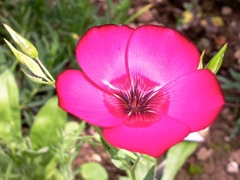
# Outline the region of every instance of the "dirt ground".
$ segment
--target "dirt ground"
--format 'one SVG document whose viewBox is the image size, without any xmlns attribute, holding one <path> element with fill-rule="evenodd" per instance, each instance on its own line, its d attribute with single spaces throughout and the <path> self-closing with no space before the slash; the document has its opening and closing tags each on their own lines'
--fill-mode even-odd
<svg viewBox="0 0 240 180">
<path fill-rule="evenodd" d="M 139 9 L 152 2 L 152 8 L 147 11 L 130 24 L 133 28 L 143 24 L 162 24 L 166 26 L 178 29 L 190 39 L 198 46 L 200 51 L 205 50 L 204 64 L 211 58 L 227 41 L 228 46 L 223 65 L 218 75 L 226 77 L 230 79 L 233 78 L 229 74 L 229 68 L 233 69 L 238 72 L 240 71 L 240 0 L 235 0 L 231 1 L 225 0 L 217 0 L 213 1 L 203 0 L 144 0 L 134 0 L 132 6 L 129 12 L 130 15 L 134 13 Z M 216 121 L 210 128 L 209 135 L 205 142 L 199 144 L 197 151 L 190 157 L 178 174 L 176 178 L 178 180 L 235 180 L 240 179 L 240 130 L 236 132 L 237 121 L 240 116 L 240 90 L 223 91 L 227 97 L 234 95 L 238 97 L 232 100 L 228 100 L 223 110 Z M 78 156 L 73 166 L 78 166 L 84 162 L 93 161 L 97 161 L 103 164 L 107 169 L 111 179 L 116 180 L 119 175 L 125 174 L 113 166 L 108 156 L 102 147 L 93 147 L 85 143 Z M 102 6 L 106 6 L 102 0 L 101 0 Z"/>
</svg>

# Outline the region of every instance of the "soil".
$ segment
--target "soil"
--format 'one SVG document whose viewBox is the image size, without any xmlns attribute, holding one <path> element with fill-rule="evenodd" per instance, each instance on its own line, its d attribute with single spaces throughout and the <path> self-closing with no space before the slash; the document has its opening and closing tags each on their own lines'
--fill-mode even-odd
<svg viewBox="0 0 240 180">
<path fill-rule="evenodd" d="M 173 28 L 178 29 L 190 39 L 198 46 L 200 51 L 205 50 L 204 63 L 205 65 L 213 55 L 226 43 L 228 43 L 228 48 L 225 56 L 223 65 L 218 74 L 219 76 L 223 76 L 232 79 L 229 73 L 230 68 L 240 73 L 240 0 L 231 1 L 225 0 L 217 0 L 213 1 L 203 0 L 143 0 L 144 1 L 136 0 L 132 2 L 132 4 L 128 14 L 131 15 L 141 8 L 151 3 L 153 7 L 145 12 L 129 25 L 133 27 L 136 27 L 142 24 L 161 24 Z M 233 95 L 239 98 L 227 101 L 225 106 L 218 118 L 210 128 L 209 135 L 204 142 L 199 144 L 198 148 L 194 154 L 187 161 L 176 177 L 177 180 L 235 180 L 240 179 L 240 130 L 237 132 L 237 121 L 240 116 L 240 91 L 239 90 L 224 90 L 225 98 L 230 100 Z M 115 168 L 111 162 L 109 156 L 101 146 L 92 146 L 85 143 L 79 154 L 79 156 L 74 163 L 74 166 L 78 166 L 85 162 L 94 161 L 100 162 L 107 170 L 111 179 L 116 180 L 121 175 L 125 173 Z M 105 1 L 95 0 L 99 6 L 106 6 Z M 90 127 L 86 133 L 93 133 Z M 192 20 L 187 20 L 191 16 Z"/>
</svg>

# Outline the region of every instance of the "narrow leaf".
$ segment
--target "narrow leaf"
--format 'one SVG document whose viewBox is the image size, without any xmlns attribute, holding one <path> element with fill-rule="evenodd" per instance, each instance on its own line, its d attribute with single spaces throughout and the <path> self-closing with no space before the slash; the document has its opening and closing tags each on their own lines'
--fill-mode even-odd
<svg viewBox="0 0 240 180">
<path fill-rule="evenodd" d="M 122 170 L 128 170 L 132 165 L 134 155 L 135 154 L 128 155 L 125 150 L 119 149 L 116 148 L 107 143 L 104 138 L 101 137 L 101 141 L 103 146 L 108 153 L 110 154 L 112 163 L 118 168 Z M 135 160 L 138 158 L 135 156 L 136 158 L 134 160 Z"/>
<path fill-rule="evenodd" d="M 7 167 L 10 166 L 8 165 L 12 163 L 12 159 L 0 148 L 0 175 L 2 172 L 2 174 L 7 171 Z"/>
<path fill-rule="evenodd" d="M 225 44 L 220 50 L 208 63 L 205 67 L 205 68 L 210 70 L 211 71 L 215 74 L 217 73 L 222 64 L 223 59 L 224 55 L 225 52 L 227 48 L 227 44 Z"/>
<path fill-rule="evenodd" d="M 184 141 L 174 146 L 168 150 L 167 155 L 167 159 L 166 157 L 167 162 L 166 166 L 164 168 L 163 173 L 162 180 L 173 180 L 178 171 L 185 162 L 190 155 L 196 150 L 198 143 L 194 142 L 184 142 Z"/>
<path fill-rule="evenodd" d="M 11 71 L 9 70 L 5 70 L 0 76 L 0 139 L 4 139 L 2 140 L 10 147 L 16 147 L 18 146 L 17 142 L 22 141 L 21 128 L 21 120 L 20 115 L 19 98 L 18 87 L 13 75 Z"/>
<path fill-rule="evenodd" d="M 79 139 L 80 134 L 81 134 L 84 129 L 86 125 L 86 124 L 83 120 L 80 124 L 74 121 L 69 121 L 71 122 L 67 122 L 65 125 L 63 133 L 64 140 L 62 146 L 64 150 L 65 148 L 66 152 L 70 149 L 74 147 Z"/>
<path fill-rule="evenodd" d="M 143 180 L 154 180 L 155 172 L 155 165 L 153 165 L 149 170 L 147 174 L 146 175 Z"/>
<path fill-rule="evenodd" d="M 148 156 L 143 156 L 141 159 L 141 161 L 139 161 L 135 169 L 135 173 L 136 179 L 142 179 L 144 176 L 144 180 L 154 180 L 155 170 L 156 159 L 152 157 Z M 148 178 L 150 179 L 147 179 Z"/>
<path fill-rule="evenodd" d="M 66 114 L 63 110 L 58 107 L 58 101 L 56 97 L 54 97 L 49 100 L 40 110 L 36 117 L 33 125 L 31 129 L 30 136 L 32 142 L 33 150 L 37 150 L 43 147 L 48 146 L 50 147 L 58 144 L 62 139 L 62 135 L 61 131 L 62 131 L 65 125 L 66 121 Z"/>
</svg>

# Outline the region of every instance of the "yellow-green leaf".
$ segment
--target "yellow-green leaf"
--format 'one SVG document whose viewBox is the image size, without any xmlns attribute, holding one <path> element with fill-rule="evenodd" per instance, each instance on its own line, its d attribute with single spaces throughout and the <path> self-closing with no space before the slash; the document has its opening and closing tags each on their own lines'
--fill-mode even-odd
<svg viewBox="0 0 240 180">
<path fill-rule="evenodd" d="M 167 157 L 166 159 L 167 163 L 165 167 L 164 168 L 163 175 L 161 179 L 164 180 L 173 180 L 178 171 L 190 155 L 194 152 L 197 147 L 198 143 L 194 142 L 188 142 L 184 141 L 170 148 L 167 153 Z"/>
<path fill-rule="evenodd" d="M 21 129 L 21 120 L 19 102 L 19 98 L 18 87 L 13 75 L 11 71 L 9 70 L 5 70 L 0 76 L 0 139 L 1 139 L 11 148 L 17 147 L 22 140 Z"/>
<path fill-rule="evenodd" d="M 62 132 L 65 126 L 67 115 L 66 117 L 66 112 L 59 108 L 58 103 L 58 99 L 55 97 L 53 97 L 42 107 L 36 116 L 35 119 L 34 123 L 31 129 L 30 136 L 32 144 L 34 150 L 37 150 L 46 146 L 53 147 L 55 146 L 63 140 L 61 130 Z"/>
<path fill-rule="evenodd" d="M 225 52 L 227 48 L 227 44 L 225 44 L 220 50 L 208 63 L 205 67 L 207 69 L 208 69 L 215 74 L 217 73 L 220 68 L 221 67 L 224 55 Z"/>
<path fill-rule="evenodd" d="M 108 174 L 104 167 L 102 167 L 99 163 L 93 162 L 88 162 L 90 163 L 86 163 L 81 166 L 80 170 L 82 177 L 86 180 L 97 180 L 95 179 L 102 180 L 107 180 L 108 178 Z"/>
</svg>

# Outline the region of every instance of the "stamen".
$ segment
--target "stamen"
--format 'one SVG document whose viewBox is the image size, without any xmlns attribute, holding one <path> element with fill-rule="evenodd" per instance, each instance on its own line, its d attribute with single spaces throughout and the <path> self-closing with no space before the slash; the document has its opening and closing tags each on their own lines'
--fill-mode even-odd
<svg viewBox="0 0 240 180">
<path fill-rule="evenodd" d="M 128 116 L 137 115 L 145 113 L 150 113 L 154 112 L 154 111 L 151 105 L 149 104 L 151 99 L 156 95 L 157 91 L 153 90 L 151 90 L 146 93 L 142 92 L 144 90 L 138 89 L 138 84 L 138 80 L 134 86 L 132 86 L 132 90 L 130 90 L 131 93 L 128 92 L 130 91 L 125 92 L 121 90 L 120 90 L 118 94 L 114 94 L 115 96 L 116 97 L 122 101 L 123 105 L 123 107 L 128 114 Z"/>
<path fill-rule="evenodd" d="M 128 119 L 128 124 L 131 125 L 132 123 L 141 125 L 141 123 L 149 123 L 154 121 L 159 118 L 162 106 L 163 101 L 161 101 L 161 96 L 157 93 L 159 93 L 160 85 L 144 77 L 139 75 L 139 76 L 135 78 L 130 81 L 126 76 L 123 76 L 114 80 L 110 82 L 104 81 L 104 83 L 111 91 L 113 96 L 106 95 L 105 100 L 106 104 L 110 112 L 117 116 Z"/>
</svg>

